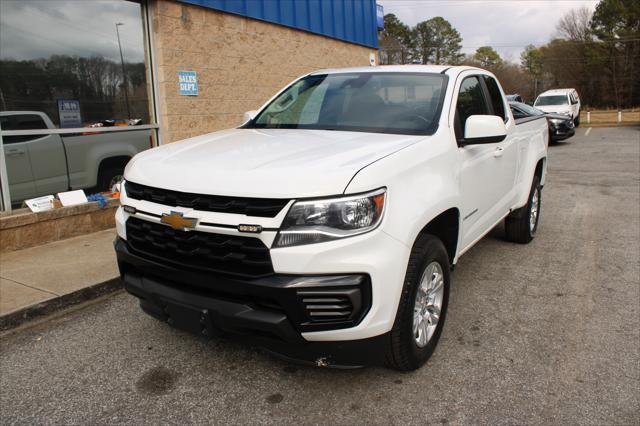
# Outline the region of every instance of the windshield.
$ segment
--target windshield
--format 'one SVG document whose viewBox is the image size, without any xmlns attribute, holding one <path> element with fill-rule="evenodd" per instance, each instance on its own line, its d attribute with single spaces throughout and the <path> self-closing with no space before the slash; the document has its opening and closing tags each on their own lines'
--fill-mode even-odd
<svg viewBox="0 0 640 426">
<path fill-rule="evenodd" d="M 524 114 L 532 116 L 545 114 L 546 113 L 542 111 L 529 105 L 521 103 L 516 104 L 518 105 L 511 105 L 513 109 L 514 108 L 520 111 Z"/>
<path fill-rule="evenodd" d="M 270 128 L 338 130 L 404 134 L 431 134 L 435 132 L 440 115 L 447 79 L 446 75 L 423 73 L 366 73 L 327 74 L 307 76 L 295 82 L 275 99 L 244 128 Z"/>
<path fill-rule="evenodd" d="M 568 99 L 566 95 L 554 95 L 552 96 L 542 96 L 537 99 L 535 103 L 536 106 L 541 106 L 562 105 L 568 105 Z"/>
</svg>

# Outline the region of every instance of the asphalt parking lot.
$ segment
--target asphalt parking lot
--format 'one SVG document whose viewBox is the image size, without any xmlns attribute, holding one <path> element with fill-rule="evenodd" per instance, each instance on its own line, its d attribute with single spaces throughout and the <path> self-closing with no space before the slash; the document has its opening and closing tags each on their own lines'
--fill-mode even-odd
<svg viewBox="0 0 640 426">
<path fill-rule="evenodd" d="M 0 360 L 0 414 L 2 423 L 145 424 L 170 423 L 238 423 L 403 424 L 407 423 L 496 424 L 640 424 L 640 132 L 639 128 L 609 128 L 579 129 L 575 137 L 549 149 L 549 173 L 543 195 L 541 223 L 535 242 L 525 246 L 504 242 L 500 226 L 463 257 L 454 273 L 448 317 L 440 344 L 430 362 L 419 371 L 404 374 L 380 368 L 341 371 L 306 367 L 285 363 L 257 350 L 233 342 L 208 340 L 172 329 L 141 313 L 134 298 L 122 292 L 35 326 L 24 328 L 2 336 Z"/>
</svg>

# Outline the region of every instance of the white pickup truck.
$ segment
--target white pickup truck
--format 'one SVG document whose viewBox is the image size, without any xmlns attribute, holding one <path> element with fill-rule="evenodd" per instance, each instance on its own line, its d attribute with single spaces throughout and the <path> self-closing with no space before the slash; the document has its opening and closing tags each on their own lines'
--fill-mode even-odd
<svg viewBox="0 0 640 426">
<path fill-rule="evenodd" d="M 73 134 L 59 134 L 16 136 L 3 136 L 3 145 L 12 204 L 17 204 L 26 199 L 76 189 L 95 188 L 100 191 L 109 189 L 112 183 L 120 179 L 128 161 L 136 154 L 153 146 L 151 130 L 135 130 L 123 132 L 101 132 L 97 127 L 95 131 Z M 2 111 L 0 115 L 0 127 L 6 131 L 55 129 L 55 125 L 45 113 L 37 111 Z"/>
<path fill-rule="evenodd" d="M 420 66 L 388 66 L 317 71 L 299 78 L 277 94 L 239 128 L 209 134 L 152 149 L 136 156 L 126 168 L 124 189 L 116 218 L 118 237 L 114 243 L 125 289 L 139 298 L 144 311 L 175 326 L 201 334 L 237 336 L 285 357 L 322 366 L 359 366 L 385 363 L 394 369 L 411 370 L 420 367 L 433 352 L 443 328 L 451 284 L 450 270 L 464 253 L 501 221 L 506 220 L 506 239 L 522 244 L 533 240 L 538 224 L 546 166 L 548 127 L 544 116 L 515 120 L 494 75 L 472 67 Z"/>
</svg>

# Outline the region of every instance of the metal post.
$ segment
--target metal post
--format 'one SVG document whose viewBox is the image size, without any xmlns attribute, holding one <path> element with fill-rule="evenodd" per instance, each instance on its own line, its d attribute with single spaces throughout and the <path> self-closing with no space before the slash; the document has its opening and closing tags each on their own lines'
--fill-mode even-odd
<svg viewBox="0 0 640 426">
<path fill-rule="evenodd" d="M 9 185 L 4 153 L 4 147 L 2 137 L 2 130 L 0 126 L 0 190 L 1 194 L 0 205 L 0 211 L 5 210 L 11 213 L 12 207 L 9 189 Z"/>
<path fill-rule="evenodd" d="M 115 26 L 116 26 L 117 38 L 118 42 L 121 61 L 122 70 L 124 82 L 124 90 L 127 110 L 127 114 L 130 121 L 131 115 L 130 111 L 128 93 L 128 83 L 125 68 L 122 49 L 120 40 L 119 31 L 118 27 L 125 24 L 121 23 L 116 23 Z"/>
<path fill-rule="evenodd" d="M 587 124 L 590 124 L 591 122 L 591 112 L 589 111 L 587 111 Z"/>
<path fill-rule="evenodd" d="M 622 121 L 622 112 L 623 111 L 619 110 L 617 116 L 617 122 L 619 125 Z"/>
<path fill-rule="evenodd" d="M 151 83 L 152 102 L 153 122 L 159 127 L 155 130 L 156 142 L 156 146 L 164 144 L 164 132 L 161 130 L 163 117 L 159 112 L 160 99 L 157 84 L 158 69 L 155 57 L 155 41 L 153 27 L 153 22 L 151 18 L 153 11 L 157 6 L 155 3 L 150 5 L 149 2 L 142 2 L 144 21 L 144 33 L 146 34 L 147 52 L 147 60 L 149 65 L 148 78 Z"/>
</svg>

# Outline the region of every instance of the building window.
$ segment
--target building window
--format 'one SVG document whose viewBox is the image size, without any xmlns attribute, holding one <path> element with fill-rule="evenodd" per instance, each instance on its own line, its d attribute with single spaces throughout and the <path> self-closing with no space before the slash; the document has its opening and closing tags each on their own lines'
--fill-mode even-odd
<svg viewBox="0 0 640 426">
<path fill-rule="evenodd" d="M 0 166 L 5 168 L 8 184 L 2 184 L 3 191 L 9 190 L 12 205 L 16 207 L 25 199 L 75 189 L 97 192 L 108 189 L 107 185 L 121 173 L 131 154 L 149 148 L 155 141 L 155 127 L 152 99 L 151 71 L 145 32 L 145 9 L 143 3 L 122 0 L 85 1 L 53 0 L 2 0 L 0 17 L 0 123 L 5 163 Z M 55 130 L 50 134 L 42 134 L 42 127 Z M 25 134 L 39 129 L 40 134 Z M 16 136 L 16 130 L 25 133 Z"/>
</svg>

